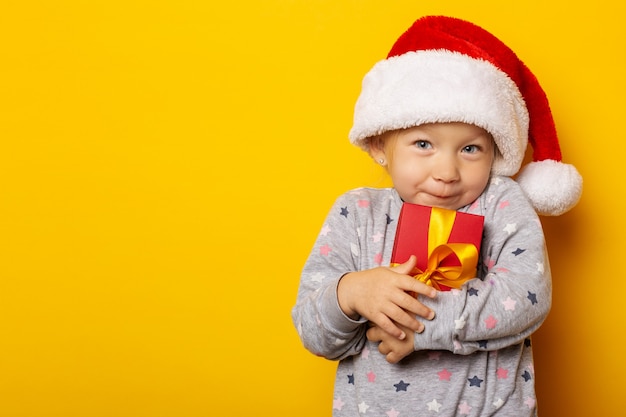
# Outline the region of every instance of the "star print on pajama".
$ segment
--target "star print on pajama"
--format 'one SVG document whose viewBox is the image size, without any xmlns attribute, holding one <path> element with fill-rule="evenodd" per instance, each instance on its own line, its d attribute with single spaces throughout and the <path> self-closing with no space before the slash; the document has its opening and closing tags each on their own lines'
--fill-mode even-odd
<svg viewBox="0 0 626 417">
<path fill-rule="evenodd" d="M 297 300 L 292 312 L 294 323 L 305 347 L 316 355 L 338 361 L 334 398 L 329 406 L 335 417 L 378 415 L 394 417 L 413 416 L 535 416 L 537 412 L 532 356 L 531 335 L 545 320 L 551 304 L 551 278 L 540 221 L 515 182 L 505 177 L 494 177 L 483 194 L 473 203 L 458 211 L 486 216 L 477 277 L 459 289 L 440 293 L 433 299 L 420 298 L 421 302 L 436 311 L 435 319 L 425 322 L 425 332 L 415 335 L 414 352 L 397 364 L 389 364 L 378 350 L 378 345 L 366 340 L 367 319 L 351 320 L 339 309 L 336 291 L 338 281 L 345 273 L 389 265 L 399 212 L 402 202 L 394 189 L 359 188 L 339 197 L 328 214 L 302 272 Z"/>
</svg>

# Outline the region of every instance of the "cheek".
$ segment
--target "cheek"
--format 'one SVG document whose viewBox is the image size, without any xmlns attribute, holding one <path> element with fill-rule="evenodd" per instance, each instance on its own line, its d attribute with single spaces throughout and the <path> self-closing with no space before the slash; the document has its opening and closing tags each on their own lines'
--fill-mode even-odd
<svg viewBox="0 0 626 417">
<path fill-rule="evenodd" d="M 395 161 L 396 163 L 394 165 L 390 166 L 388 171 L 395 180 L 408 182 L 421 181 L 425 175 L 425 170 L 423 166 L 415 163 L 408 162 L 402 163 L 397 163 L 400 161 Z"/>
<path fill-rule="evenodd" d="M 490 180 L 491 176 L 491 167 L 490 165 L 475 171 L 474 183 L 475 183 L 477 188 L 481 188 L 481 193 L 484 188 L 486 188 Z"/>
</svg>

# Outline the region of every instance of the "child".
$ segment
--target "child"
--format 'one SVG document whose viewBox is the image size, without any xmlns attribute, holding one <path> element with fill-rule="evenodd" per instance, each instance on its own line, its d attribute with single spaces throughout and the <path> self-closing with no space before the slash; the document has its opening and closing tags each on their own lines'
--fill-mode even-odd
<svg viewBox="0 0 626 417">
<path fill-rule="evenodd" d="M 305 347 L 316 354 L 339 362 L 336 376 L 333 416 L 413 416 L 417 415 L 532 416 L 537 414 L 530 335 L 543 323 L 551 306 L 551 276 L 538 214 L 559 215 L 573 207 L 580 197 L 583 181 L 574 167 L 561 162 L 561 155 L 548 102 L 535 77 L 507 46 L 483 29 L 462 20 L 431 15 L 417 20 L 395 43 L 386 59 L 376 64 L 364 78 L 349 138 L 389 172 L 394 187 L 386 189 L 359 188 L 340 196 L 332 208 L 302 272 L 297 301 L 291 315 Z M 400 208 L 404 202 L 444 208 L 485 216 L 477 277 L 450 291 L 438 291 L 409 275 L 416 258 L 394 267 L 389 267 Z M 519 171 L 529 141 L 533 148 L 533 159 L 514 181 L 510 177 Z"/>
</svg>

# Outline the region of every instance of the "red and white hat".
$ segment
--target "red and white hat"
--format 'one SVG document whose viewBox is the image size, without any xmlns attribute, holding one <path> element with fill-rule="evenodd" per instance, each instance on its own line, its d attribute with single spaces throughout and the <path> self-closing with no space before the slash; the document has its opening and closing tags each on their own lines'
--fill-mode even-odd
<svg viewBox="0 0 626 417">
<path fill-rule="evenodd" d="M 454 18 L 439 16 L 428 16 L 419 19 L 396 41 L 386 59 L 376 63 L 363 79 L 362 90 L 355 107 L 354 122 L 349 134 L 349 140 L 367 151 L 367 139 L 387 131 L 412 127 L 426 123 L 445 122 L 463 122 L 479 126 L 491 133 L 500 152 L 492 168 L 493 174 L 511 176 L 519 172 L 524 158 L 528 142 L 533 146 L 532 161 L 523 168 L 516 179 L 539 214 L 546 215 L 560 215 L 576 205 L 582 192 L 582 178 L 574 166 L 563 163 L 555 127 L 547 98 L 536 78 L 511 49 L 490 33 L 469 22 Z"/>
</svg>

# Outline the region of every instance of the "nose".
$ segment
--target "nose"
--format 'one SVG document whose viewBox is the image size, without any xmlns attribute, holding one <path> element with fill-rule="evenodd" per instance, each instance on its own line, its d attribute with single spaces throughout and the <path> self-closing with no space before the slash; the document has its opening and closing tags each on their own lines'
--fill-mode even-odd
<svg viewBox="0 0 626 417">
<path fill-rule="evenodd" d="M 435 180 L 440 182 L 449 183 L 457 181 L 459 178 L 459 171 L 454 157 L 449 155 L 439 155 L 433 162 L 432 171 L 432 175 Z"/>
</svg>

